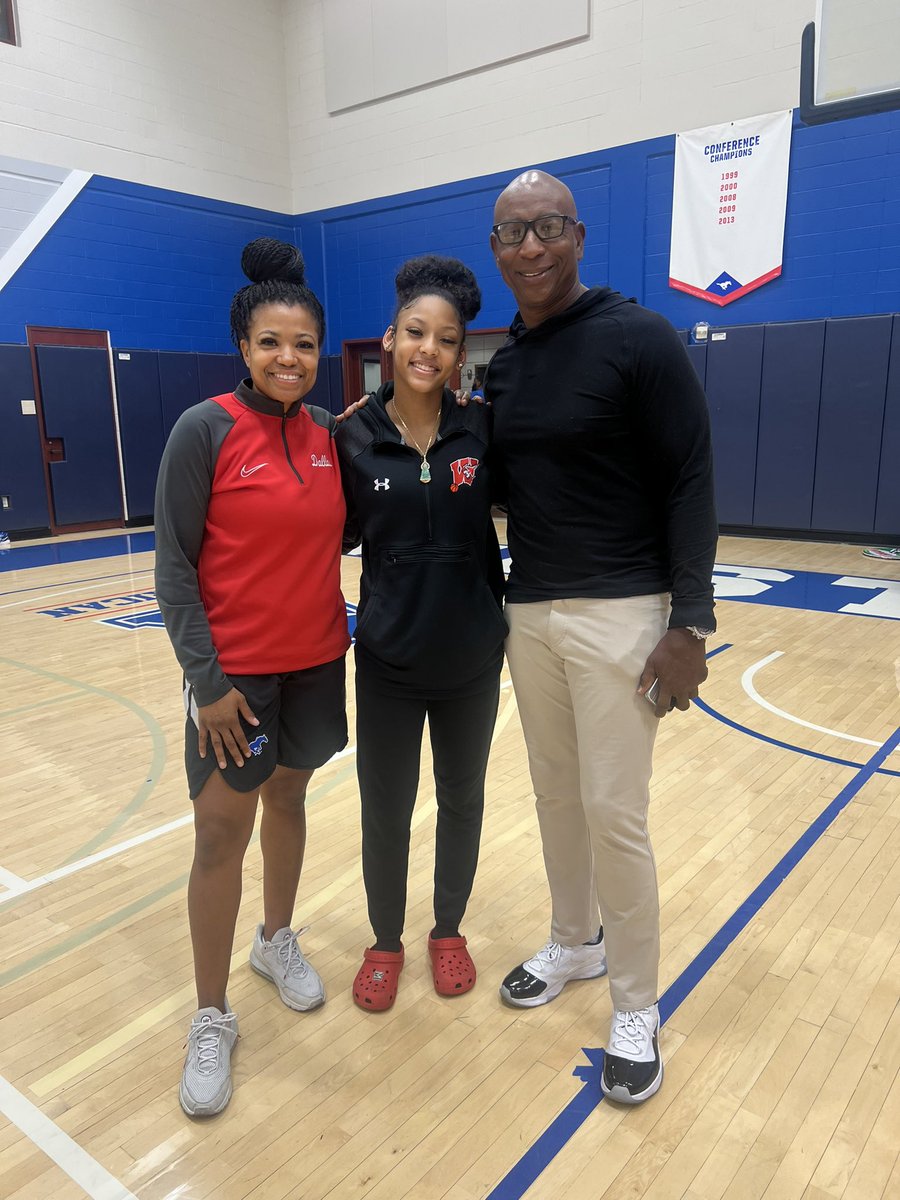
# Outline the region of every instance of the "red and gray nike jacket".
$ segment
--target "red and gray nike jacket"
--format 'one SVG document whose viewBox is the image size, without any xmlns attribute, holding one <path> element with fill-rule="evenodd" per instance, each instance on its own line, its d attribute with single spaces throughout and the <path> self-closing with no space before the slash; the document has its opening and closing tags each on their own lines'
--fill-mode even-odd
<svg viewBox="0 0 900 1200">
<path fill-rule="evenodd" d="M 289 409 L 253 390 L 245 380 L 234 392 L 204 401 L 186 411 L 175 424 L 163 454 L 157 483 L 155 513 L 157 598 L 174 651 L 200 706 L 225 696 L 232 685 L 226 675 L 287 673 L 339 659 L 349 646 L 345 605 L 340 588 L 340 552 L 345 509 L 333 436 L 335 419 L 323 409 L 297 402 Z"/>
</svg>

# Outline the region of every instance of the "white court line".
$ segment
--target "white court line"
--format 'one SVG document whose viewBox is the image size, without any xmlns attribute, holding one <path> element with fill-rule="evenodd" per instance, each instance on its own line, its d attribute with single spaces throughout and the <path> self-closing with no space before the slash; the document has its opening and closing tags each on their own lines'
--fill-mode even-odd
<svg viewBox="0 0 900 1200">
<path fill-rule="evenodd" d="M 78 872 L 97 863 L 115 856 L 136 846 L 143 844 L 190 823 L 193 819 L 193 813 L 185 816 L 93 854 L 28 881 L 19 880 L 19 886 L 9 884 L 10 891 L 0 897 L 0 905 L 18 896 L 29 893 L 58 880 Z"/>
<path fill-rule="evenodd" d="M 0 884 L 9 889 L 20 889 L 26 885 L 27 881 L 0 866 Z"/>
<path fill-rule="evenodd" d="M 46 1116 L 4 1078 L 0 1075 L 0 1112 L 82 1189 L 93 1200 L 137 1200 L 136 1196 L 124 1186 L 57 1125 Z"/>
<path fill-rule="evenodd" d="M 64 878 L 187 825 L 193 821 L 192 813 L 158 827 L 30 880 L 25 880 L 0 867 L 0 883 L 8 889 L 0 896 L 0 906 L 11 900 L 39 889 L 60 879 Z M 356 754 L 356 745 L 351 745 L 331 757 L 329 764 Z M 501 683 L 501 691 L 511 686 L 511 681 Z"/>
<path fill-rule="evenodd" d="M 755 663 L 742 674 L 741 682 L 745 693 L 760 706 L 774 714 L 803 727 L 830 735 L 840 739 L 880 748 L 882 743 L 842 732 L 807 721 L 775 706 L 760 696 L 753 683 L 754 676 L 762 668 L 782 656 L 784 652 L 776 651 Z"/>
<path fill-rule="evenodd" d="M 0 867 L 0 882 L 9 890 L 0 896 L 0 905 L 85 869 L 91 866 L 185 826 L 193 821 L 193 812 L 182 817 L 88 856 L 30 880 L 25 880 Z M 332 756 L 329 762 L 334 762 L 354 754 L 356 750 L 355 744 Z"/>
<path fill-rule="evenodd" d="M 88 589 L 95 586 L 95 582 L 91 581 L 81 584 L 61 587 L 59 591 L 47 593 L 43 596 L 38 598 L 41 601 L 59 596 L 64 596 L 74 591 Z M 120 577 L 113 577 L 107 581 L 111 585 L 132 579 L 141 574 L 151 574 L 153 569 L 149 568 L 132 572 Z M 36 597 L 32 596 L 24 596 L 19 600 L 0 605 L 0 611 L 33 602 Z"/>
<path fill-rule="evenodd" d="M 30 880 L 25 880 L 0 867 L 0 884 L 8 890 L 0 896 L 0 906 L 11 900 L 39 889 L 60 879 L 64 878 L 187 825 L 193 821 L 192 813 L 158 827 Z M 331 757 L 329 764 L 356 754 L 356 745 L 351 745 Z M 511 680 L 501 682 L 501 690 L 511 687 Z"/>
</svg>

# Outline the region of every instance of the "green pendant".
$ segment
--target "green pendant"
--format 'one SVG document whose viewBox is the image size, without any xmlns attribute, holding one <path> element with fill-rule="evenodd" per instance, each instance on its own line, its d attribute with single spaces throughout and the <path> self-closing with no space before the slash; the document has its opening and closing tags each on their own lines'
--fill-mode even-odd
<svg viewBox="0 0 900 1200">
<path fill-rule="evenodd" d="M 421 463 L 420 478 L 421 483 L 426 484 L 431 482 L 431 477 L 430 466 L 427 459 L 423 458 Z"/>
</svg>

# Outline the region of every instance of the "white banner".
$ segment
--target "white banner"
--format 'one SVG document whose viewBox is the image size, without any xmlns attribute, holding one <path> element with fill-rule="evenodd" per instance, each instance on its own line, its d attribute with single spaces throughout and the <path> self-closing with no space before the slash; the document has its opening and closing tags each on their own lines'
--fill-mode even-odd
<svg viewBox="0 0 900 1200">
<path fill-rule="evenodd" d="M 790 110 L 677 134 L 676 143 L 669 286 L 721 306 L 730 303 L 781 274 L 792 118 Z"/>
</svg>

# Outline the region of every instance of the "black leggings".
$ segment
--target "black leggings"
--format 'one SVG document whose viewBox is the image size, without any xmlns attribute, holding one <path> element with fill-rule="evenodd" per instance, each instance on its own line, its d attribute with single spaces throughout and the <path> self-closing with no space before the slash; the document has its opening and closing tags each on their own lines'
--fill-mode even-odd
<svg viewBox="0 0 900 1200">
<path fill-rule="evenodd" d="M 455 932 L 461 923 L 472 888 L 478 857 L 484 802 L 484 781 L 499 697 L 499 671 L 486 681 L 482 678 L 471 688 L 431 697 L 402 697 L 382 689 L 381 680 L 362 664 L 358 654 L 356 681 L 357 711 L 357 766 L 362 808 L 362 862 L 371 924 L 377 941 L 398 940 L 403 932 L 406 906 L 410 827 L 417 792 L 424 721 L 428 717 L 433 760 L 437 807 L 434 895 L 435 928 Z"/>
</svg>

